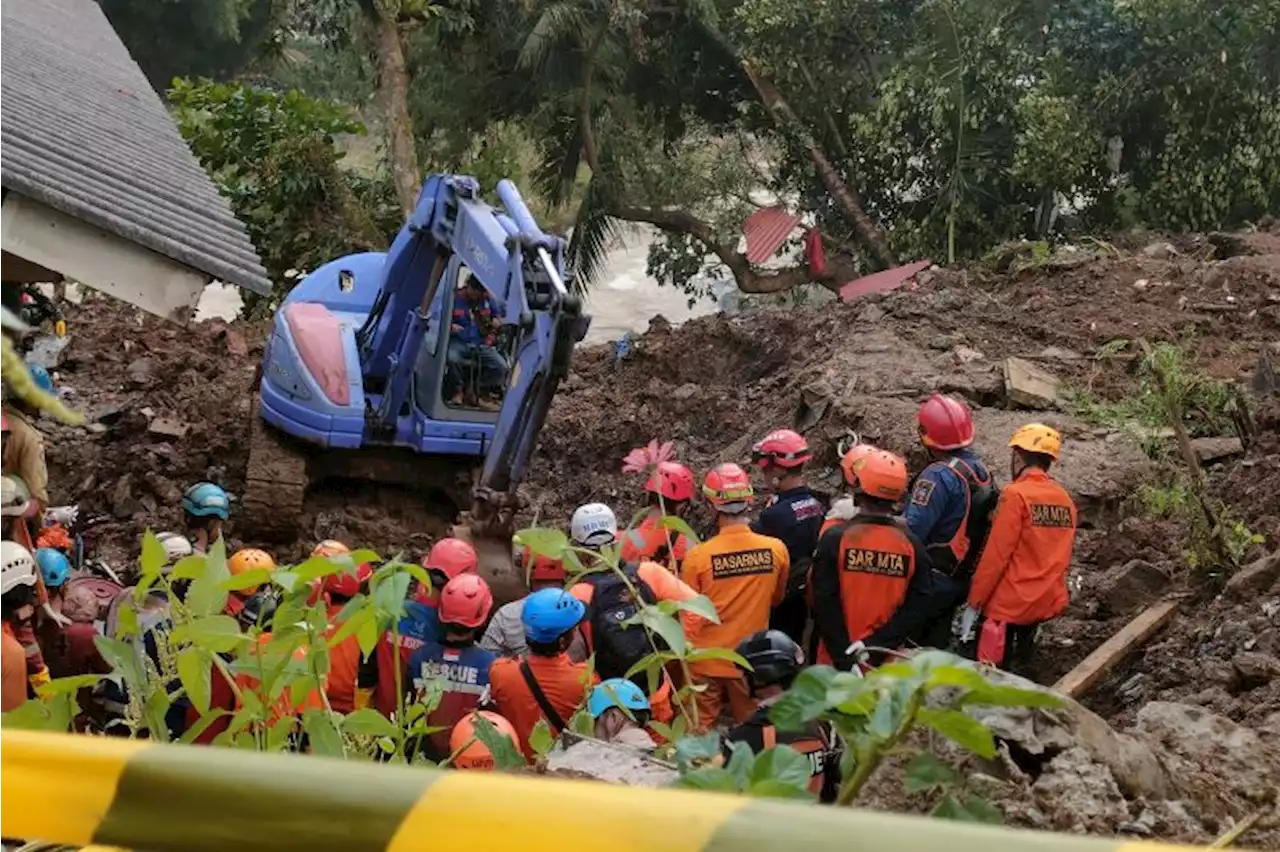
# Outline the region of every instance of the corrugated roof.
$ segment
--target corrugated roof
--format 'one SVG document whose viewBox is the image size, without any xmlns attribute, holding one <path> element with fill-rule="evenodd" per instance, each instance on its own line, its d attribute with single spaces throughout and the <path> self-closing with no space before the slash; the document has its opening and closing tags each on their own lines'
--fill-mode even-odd
<svg viewBox="0 0 1280 852">
<path fill-rule="evenodd" d="M 782 207 L 772 207 L 759 210 L 748 217 L 743 226 L 747 247 L 747 260 L 753 264 L 762 264 L 769 260 L 782 245 L 801 218 L 798 214 L 792 214 Z"/>
<path fill-rule="evenodd" d="M 244 229 L 186 145 L 162 103 L 94 0 L 5 0 L 0 6 L 0 104 L 1 169 L 3 186 L 218 279 L 261 294 L 271 291 L 268 277 Z"/>
</svg>

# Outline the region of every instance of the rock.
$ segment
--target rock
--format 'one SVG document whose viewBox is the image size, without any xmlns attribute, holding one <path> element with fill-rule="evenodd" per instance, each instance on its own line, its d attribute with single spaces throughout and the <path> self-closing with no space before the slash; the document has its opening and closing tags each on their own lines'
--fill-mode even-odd
<svg viewBox="0 0 1280 852">
<path fill-rule="evenodd" d="M 229 355 L 240 357 L 248 356 L 248 346 L 243 335 L 238 329 L 226 328 L 223 332 L 227 350 Z"/>
<path fill-rule="evenodd" d="M 1268 654 L 1252 651 L 1243 651 L 1233 657 L 1231 663 L 1235 670 L 1239 674 L 1241 688 L 1245 690 L 1252 689 L 1263 685 L 1280 676 L 1280 660 Z"/>
<path fill-rule="evenodd" d="M 1169 585 L 1170 577 L 1161 567 L 1141 559 L 1133 559 L 1106 572 L 1097 584 L 1096 595 L 1105 614 L 1126 615 L 1154 601 Z"/>
<path fill-rule="evenodd" d="M 1280 574 L 1280 548 L 1269 555 L 1261 558 L 1239 570 L 1226 584 L 1224 595 L 1234 599 L 1241 600 L 1264 591 L 1272 585 Z"/>
<path fill-rule="evenodd" d="M 1111 833 L 1111 826 L 1129 819 L 1124 797 L 1106 766 L 1096 762 L 1085 748 L 1073 747 L 1058 754 L 1052 759 L 1032 786 L 1032 793 L 1043 810 L 1051 816 L 1048 828 L 1060 831 L 1086 834 Z"/>
<path fill-rule="evenodd" d="M 148 471 L 144 476 L 144 480 L 152 492 L 164 505 L 177 506 L 182 500 L 182 492 L 173 482 L 153 471 Z"/>
<path fill-rule="evenodd" d="M 1059 381 L 1053 374 L 1021 358 L 1011 357 L 1004 362 L 1004 374 L 1006 395 L 1010 407 L 1020 407 L 1034 409 L 1046 409 L 1056 407 L 1058 400 Z"/>
<path fill-rule="evenodd" d="M 99 423 L 110 425 L 119 419 L 122 413 L 128 408 L 127 404 L 121 401 L 117 401 L 94 408 L 90 413 L 87 419 Z"/>
<path fill-rule="evenodd" d="M 174 418 L 157 417 L 151 421 L 147 430 L 152 434 L 171 438 L 180 439 L 186 436 L 190 429 L 189 425 Z"/>
<path fill-rule="evenodd" d="M 1056 346 L 1048 346 L 1039 353 L 1038 357 L 1045 360 L 1074 361 L 1082 360 L 1083 356 L 1076 351 Z"/>
<path fill-rule="evenodd" d="M 1245 450 L 1240 439 L 1236 437 L 1204 437 L 1192 439 L 1190 443 L 1199 461 L 1204 464 L 1243 454 Z"/>
<path fill-rule="evenodd" d="M 981 351 L 962 345 L 954 348 L 951 353 L 953 358 L 958 364 L 963 365 L 984 359 L 985 355 Z"/>
<path fill-rule="evenodd" d="M 1171 776 L 1183 790 L 1209 791 L 1202 783 L 1203 774 L 1209 773 L 1220 778 L 1231 778 L 1233 788 L 1244 790 L 1266 790 L 1280 781 L 1280 756 L 1275 745 L 1263 740 L 1256 732 L 1199 707 L 1155 700 L 1145 706 L 1136 714 L 1135 729 L 1142 738 L 1160 746 Z"/>
<path fill-rule="evenodd" d="M 142 508 L 140 503 L 133 495 L 133 475 L 126 473 L 118 479 L 111 493 L 110 504 L 113 515 L 119 519 L 128 519 Z"/>
<path fill-rule="evenodd" d="M 701 387 L 695 383 L 687 383 L 678 387 L 671 392 L 671 398 L 682 401 L 691 399 L 697 396 L 701 391 Z"/>
<path fill-rule="evenodd" d="M 153 381 L 154 361 L 148 357 L 141 357 L 131 362 L 126 368 L 126 376 L 129 382 L 137 386 L 147 386 Z"/>
<path fill-rule="evenodd" d="M 562 773 L 579 777 L 586 776 L 596 780 L 642 787 L 666 787 L 676 780 L 678 773 L 674 766 L 656 759 L 639 749 L 566 733 L 547 758 L 547 767 L 550 773 Z M 577 740 L 571 744 L 566 743 L 569 739 Z"/>
<path fill-rule="evenodd" d="M 85 425 L 85 428 L 89 433 L 97 435 L 107 433 L 107 426 L 99 422 L 92 422 Z"/>
<path fill-rule="evenodd" d="M 1169 260 L 1175 257 L 1179 256 L 1179 252 L 1171 243 L 1165 242 L 1159 242 L 1148 245 L 1140 251 L 1144 256 L 1152 259 L 1165 260 Z"/>
<path fill-rule="evenodd" d="M 886 311 L 877 305 L 872 304 L 864 308 L 858 315 L 856 319 L 860 322 L 873 323 L 878 323 L 884 319 L 887 314 Z"/>
</svg>

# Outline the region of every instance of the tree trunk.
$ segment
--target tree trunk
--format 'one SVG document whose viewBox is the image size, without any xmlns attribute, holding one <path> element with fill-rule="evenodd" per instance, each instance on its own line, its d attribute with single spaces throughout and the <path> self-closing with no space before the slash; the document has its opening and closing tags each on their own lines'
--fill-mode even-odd
<svg viewBox="0 0 1280 852">
<path fill-rule="evenodd" d="M 372 25 L 379 76 L 379 95 L 383 101 L 391 169 L 399 202 L 406 215 L 413 210 L 421 185 L 422 176 L 419 167 L 407 102 L 409 81 L 403 47 L 398 30 L 394 5 L 386 2 L 375 2 Z"/>
</svg>

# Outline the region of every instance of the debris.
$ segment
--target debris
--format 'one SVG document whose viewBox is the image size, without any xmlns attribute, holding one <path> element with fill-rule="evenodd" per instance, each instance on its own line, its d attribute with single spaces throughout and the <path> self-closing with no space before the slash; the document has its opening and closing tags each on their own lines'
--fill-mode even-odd
<svg viewBox="0 0 1280 852">
<path fill-rule="evenodd" d="M 155 417 L 155 413 L 153 409 L 149 407 L 144 407 L 139 410 L 139 414 L 144 417 L 150 420 Z"/>
<path fill-rule="evenodd" d="M 956 347 L 952 351 L 952 356 L 958 364 L 963 365 L 984 359 L 985 355 L 980 351 L 966 346 L 961 345 Z"/>
<path fill-rule="evenodd" d="M 857 321 L 874 324 L 880 322 L 888 314 L 878 305 L 872 304 L 863 309 L 857 316 Z"/>
<path fill-rule="evenodd" d="M 798 404 L 793 418 L 797 429 L 801 432 L 805 432 L 817 425 L 825 416 L 835 392 L 826 380 L 817 380 L 805 386 L 801 391 L 801 399 Z"/>
<path fill-rule="evenodd" d="M 126 375 L 129 382 L 137 386 L 146 386 L 151 383 L 155 365 L 153 359 L 146 357 L 141 357 L 131 362 L 126 368 Z"/>
<path fill-rule="evenodd" d="M 1280 385 L 1277 381 L 1275 370 L 1269 355 L 1263 353 L 1260 357 L 1251 379 L 1250 386 L 1256 396 L 1262 397 L 1275 392 Z"/>
<path fill-rule="evenodd" d="M 1021 407 L 1033 409 L 1046 409 L 1056 407 L 1058 400 L 1059 381 L 1053 374 L 1022 358 L 1012 357 L 1005 360 L 1004 373 L 1006 394 L 1010 407 Z"/>
<path fill-rule="evenodd" d="M 130 518 L 133 514 L 141 510 L 142 506 L 133 494 L 132 474 L 124 473 L 117 481 L 111 493 L 111 508 L 113 515 L 122 520 Z"/>
<path fill-rule="evenodd" d="M 586 776 L 596 780 L 642 787 L 667 787 L 679 776 L 676 767 L 633 747 L 611 743 L 566 732 L 548 756 L 547 768 L 550 772 L 568 774 L 579 777 Z"/>
<path fill-rule="evenodd" d="M 107 426 L 99 422 L 92 422 L 85 425 L 85 428 L 89 433 L 97 435 L 107 433 Z"/>
<path fill-rule="evenodd" d="M 1134 281 L 1132 285 L 1134 289 L 1141 290 L 1145 290 L 1149 285 L 1149 280 L 1145 278 L 1141 278 Z"/>
<path fill-rule="evenodd" d="M 144 480 L 150 489 L 161 502 L 168 505 L 172 505 L 180 503 L 182 499 L 182 491 L 168 479 L 153 471 L 147 471 L 144 475 Z"/>
<path fill-rule="evenodd" d="M 1073 350 L 1056 346 L 1048 346 L 1042 350 L 1037 357 L 1041 359 L 1050 360 L 1073 361 L 1083 360 L 1085 356 Z"/>
<path fill-rule="evenodd" d="M 685 401 L 693 398 L 698 395 L 701 390 L 700 386 L 694 383 L 686 383 L 681 385 L 671 392 L 672 398 L 676 400 Z"/>
<path fill-rule="evenodd" d="M 1141 252 L 1144 256 L 1152 259 L 1163 260 L 1169 260 L 1175 257 L 1179 256 L 1179 252 L 1171 243 L 1165 242 L 1157 242 L 1149 245 L 1143 248 Z"/>
<path fill-rule="evenodd" d="M 248 355 L 248 345 L 242 333 L 237 329 L 228 327 L 223 331 L 228 354 L 238 357 L 244 357 Z"/>
<path fill-rule="evenodd" d="M 1262 686 L 1280 675 L 1280 660 L 1271 655 L 1255 651 L 1242 651 L 1232 658 L 1231 663 L 1239 677 L 1241 688 L 1246 690 Z"/>
<path fill-rule="evenodd" d="M 1178 610 L 1179 600 L 1164 600 L 1146 609 L 1100 646 L 1083 661 L 1060 679 L 1053 687 L 1056 691 L 1071 697 L 1077 697 L 1085 693 L 1131 651 L 1154 635 Z"/>
<path fill-rule="evenodd" d="M 118 401 L 95 407 L 87 419 L 99 423 L 109 425 L 113 424 L 128 407 L 124 402 Z"/>
<path fill-rule="evenodd" d="M 1098 583 L 1097 596 L 1103 610 L 1112 615 L 1125 615 L 1155 599 L 1169 586 L 1170 578 L 1166 571 L 1150 562 L 1139 559 L 1133 559 L 1109 570 Z"/>
<path fill-rule="evenodd" d="M 1203 437 L 1192 439 L 1190 443 L 1200 463 L 1209 463 L 1244 453 L 1244 445 L 1238 437 Z"/>
<path fill-rule="evenodd" d="M 153 434 L 178 439 L 184 438 L 190 429 L 189 425 L 174 418 L 157 417 L 148 425 L 148 431 Z"/>
<path fill-rule="evenodd" d="M 1276 550 L 1241 569 L 1227 581 L 1224 594 L 1237 599 L 1243 599 L 1262 592 L 1271 586 L 1280 574 L 1280 550 Z"/>
</svg>

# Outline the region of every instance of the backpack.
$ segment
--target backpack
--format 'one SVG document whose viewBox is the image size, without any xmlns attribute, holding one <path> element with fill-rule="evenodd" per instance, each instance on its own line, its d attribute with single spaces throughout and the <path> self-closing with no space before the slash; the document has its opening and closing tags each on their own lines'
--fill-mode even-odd
<svg viewBox="0 0 1280 852">
<path fill-rule="evenodd" d="M 636 615 L 645 604 L 653 604 L 657 600 L 652 590 L 638 575 L 637 566 L 628 564 L 621 567 L 630 582 L 640 594 L 642 600 L 637 602 L 626 582 L 614 572 L 609 572 L 594 582 L 590 616 L 595 658 L 595 670 L 602 680 L 625 677 L 630 668 L 653 651 L 655 642 L 660 650 L 667 650 L 667 645 L 656 635 L 653 644 L 642 624 L 623 624 Z M 647 688 L 643 677 L 638 676 L 635 682 L 643 688 Z"/>
<path fill-rule="evenodd" d="M 963 560 L 959 563 L 956 573 L 965 578 L 973 575 L 991 529 L 992 517 L 999 498 L 999 489 L 989 471 L 985 479 L 980 478 L 972 466 L 957 458 L 953 458 L 947 463 L 949 467 L 960 476 L 969 492 L 969 506 L 965 524 L 965 534 L 969 541 L 969 548 Z"/>
</svg>

